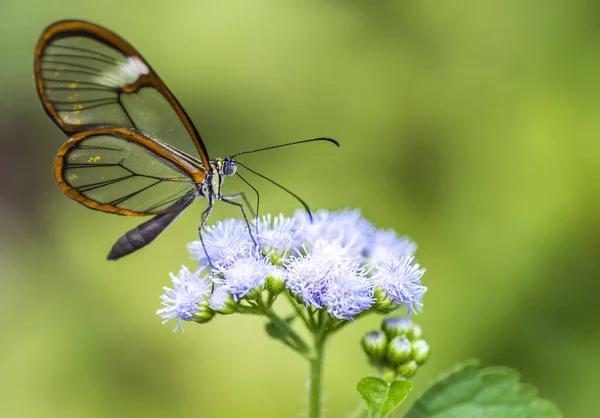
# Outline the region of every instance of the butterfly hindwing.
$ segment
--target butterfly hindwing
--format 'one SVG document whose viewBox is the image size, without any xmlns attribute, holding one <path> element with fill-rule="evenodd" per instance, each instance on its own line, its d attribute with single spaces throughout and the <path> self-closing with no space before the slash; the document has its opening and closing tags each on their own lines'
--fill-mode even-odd
<svg viewBox="0 0 600 418">
<path fill-rule="evenodd" d="M 158 214 L 177 211 L 186 207 L 198 194 L 197 184 L 203 180 L 204 172 L 194 172 L 169 148 L 137 132 L 124 128 L 101 128 L 77 133 L 63 145 L 56 158 L 54 173 L 58 184 L 66 195 L 93 209 L 130 216 L 138 216 Z"/>
</svg>

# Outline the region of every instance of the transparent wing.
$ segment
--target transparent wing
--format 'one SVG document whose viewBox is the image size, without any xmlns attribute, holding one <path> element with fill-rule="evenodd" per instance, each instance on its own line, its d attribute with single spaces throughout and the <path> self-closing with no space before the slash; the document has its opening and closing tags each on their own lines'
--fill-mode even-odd
<svg viewBox="0 0 600 418">
<path fill-rule="evenodd" d="M 176 212 L 188 206 L 198 195 L 197 182 L 201 182 L 204 177 L 204 172 L 193 169 L 172 153 L 170 149 L 134 131 L 123 128 L 105 128 L 77 133 L 63 145 L 56 158 L 54 172 L 57 182 L 66 195 L 93 209 L 130 216 L 138 216 Z"/>
<path fill-rule="evenodd" d="M 47 112 L 67 135 L 106 126 L 134 128 L 152 138 L 200 159 L 205 169 L 210 167 L 208 156 L 200 136 L 182 107 L 170 91 L 140 54 L 127 42 L 109 30 L 85 21 L 59 21 L 46 29 L 39 40 L 35 53 L 34 70 L 38 93 Z"/>
</svg>

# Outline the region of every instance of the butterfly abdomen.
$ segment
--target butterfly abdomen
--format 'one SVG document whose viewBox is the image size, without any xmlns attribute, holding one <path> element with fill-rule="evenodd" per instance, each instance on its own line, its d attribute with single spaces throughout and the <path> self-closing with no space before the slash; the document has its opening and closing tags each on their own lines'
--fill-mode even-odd
<svg viewBox="0 0 600 418">
<path fill-rule="evenodd" d="M 176 211 L 176 212 L 161 214 L 141 224 L 137 227 L 129 231 L 121 237 L 118 240 L 113 246 L 107 258 L 109 260 L 116 260 L 133 252 L 149 244 L 175 220 L 183 211 Z"/>
</svg>

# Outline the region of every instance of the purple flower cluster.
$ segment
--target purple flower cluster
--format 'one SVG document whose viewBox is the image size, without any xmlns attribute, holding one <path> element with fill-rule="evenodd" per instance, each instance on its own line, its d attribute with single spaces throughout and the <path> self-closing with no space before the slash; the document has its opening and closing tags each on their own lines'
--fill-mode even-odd
<svg viewBox="0 0 600 418">
<path fill-rule="evenodd" d="M 177 319 L 175 330 L 179 329 L 183 331 L 180 320 L 188 321 L 193 320 L 198 308 L 199 304 L 203 303 L 210 294 L 210 284 L 205 280 L 200 277 L 202 271 L 200 268 L 194 275 L 183 265 L 177 276 L 170 274 L 173 285 L 173 289 L 164 287 L 165 292 L 161 297 L 163 308 L 158 310 L 156 314 L 163 318 L 163 324 L 172 319 Z"/>
<path fill-rule="evenodd" d="M 255 247 L 243 219 L 231 219 L 217 223 L 202 233 L 213 271 L 201 244 L 198 240 L 187 245 L 193 259 L 199 260 L 198 272 L 193 275 L 183 268 L 179 276 L 172 276 L 175 289 L 168 289 L 162 299 L 165 307 L 157 312 L 166 321 L 170 319 L 195 320 L 190 304 L 205 305 L 218 312 L 231 300 L 236 303 L 245 298 L 257 298 L 264 290 L 269 291 L 269 283 L 276 281 L 284 284 L 280 287 L 307 307 L 326 310 L 332 318 L 352 321 L 357 314 L 376 308 L 378 302 L 386 300 L 392 310 L 406 304 L 410 312 L 418 311 L 422 305 L 422 298 L 427 288 L 420 283 L 424 270 L 415 261 L 416 245 L 405 237 L 400 238 L 391 230 L 379 230 L 361 216 L 358 210 L 345 210 L 337 213 L 321 210 L 315 213 L 312 223 L 306 212 L 298 211 L 291 217 L 266 215 L 252 229 L 261 249 Z M 214 284 L 213 293 L 205 290 L 210 288 L 210 279 Z"/>
</svg>

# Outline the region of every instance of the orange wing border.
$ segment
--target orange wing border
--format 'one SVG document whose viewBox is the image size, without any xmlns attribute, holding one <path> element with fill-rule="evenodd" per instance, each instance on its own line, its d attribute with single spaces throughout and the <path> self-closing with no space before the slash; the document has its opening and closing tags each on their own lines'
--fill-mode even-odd
<svg viewBox="0 0 600 418">
<path fill-rule="evenodd" d="M 89 208 L 99 211 L 127 216 L 144 216 L 157 215 L 152 213 L 137 212 L 121 208 L 108 204 L 103 204 L 90 199 L 81 194 L 77 189 L 69 185 L 64 179 L 65 159 L 68 155 L 70 150 L 76 146 L 79 142 L 91 136 L 107 135 L 115 136 L 134 143 L 142 147 L 149 152 L 158 156 L 165 160 L 187 174 L 197 184 L 201 184 L 206 176 L 206 172 L 188 164 L 170 149 L 162 144 L 147 137 L 134 130 L 127 128 L 99 128 L 75 133 L 61 148 L 56 157 L 54 167 L 54 176 L 58 185 L 64 194 Z"/>
<path fill-rule="evenodd" d="M 87 130 L 91 127 L 84 125 L 72 125 L 64 122 L 44 92 L 44 81 L 41 75 L 41 61 L 45 48 L 53 39 L 71 36 L 85 36 L 99 41 L 121 52 L 126 56 L 138 59 L 148 67 L 149 72 L 139 77 L 135 83 L 123 89 L 123 92 L 128 93 L 134 92 L 145 86 L 151 86 L 158 90 L 167 100 L 173 108 L 185 127 L 199 153 L 202 163 L 207 170 L 211 167 L 209 158 L 201 137 L 185 111 L 176 98 L 152 68 L 137 50 L 117 34 L 103 27 L 89 22 L 78 20 L 62 20 L 47 27 L 42 34 L 35 49 L 34 64 L 34 73 L 37 92 L 47 113 L 67 135 Z"/>
</svg>

